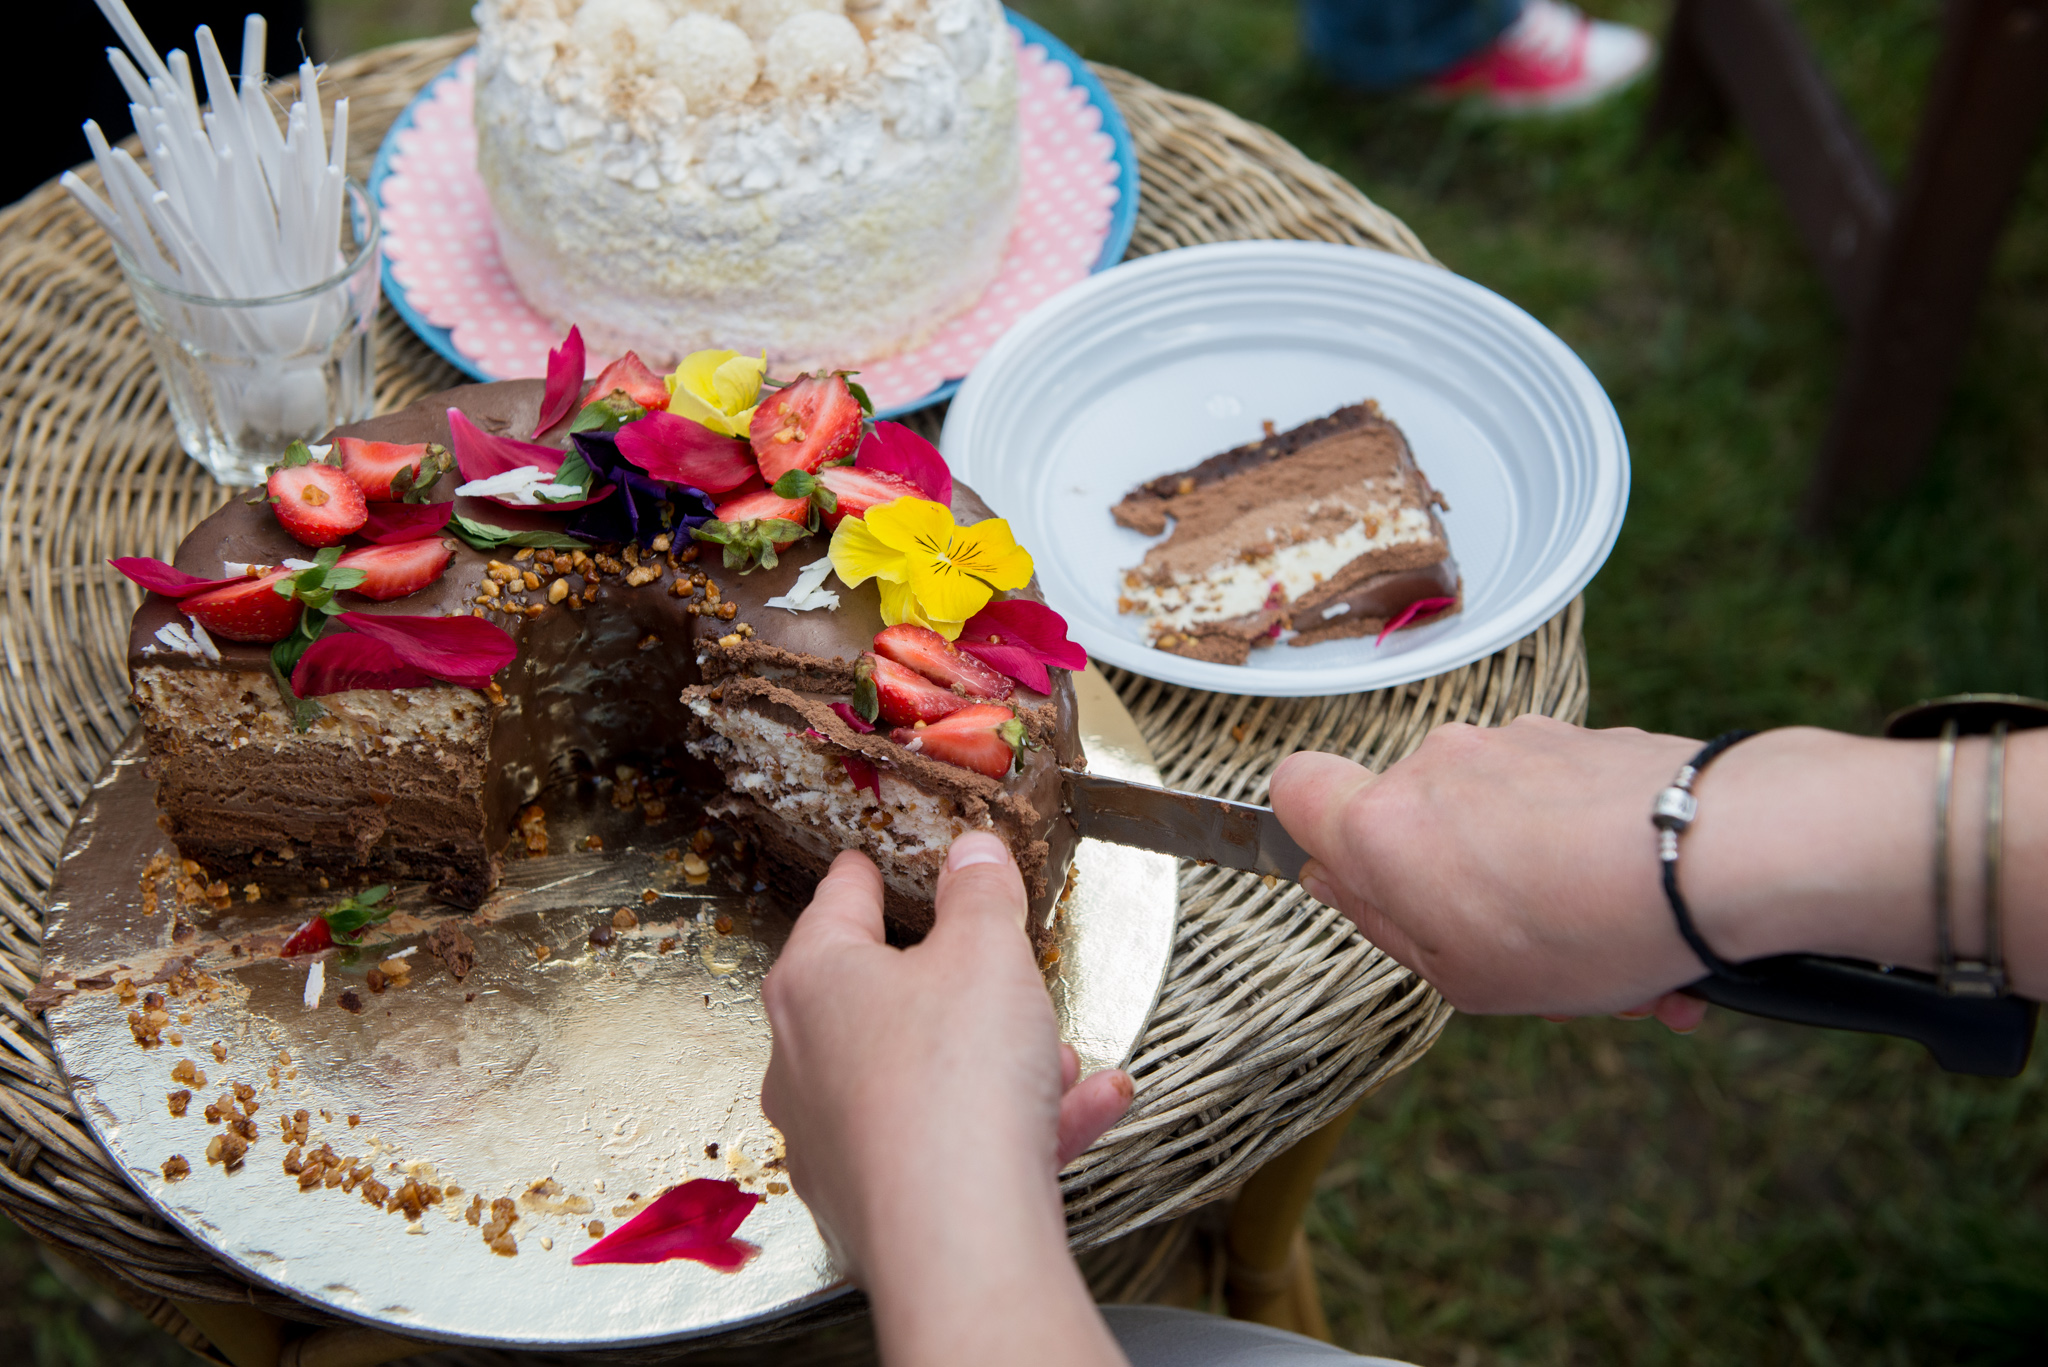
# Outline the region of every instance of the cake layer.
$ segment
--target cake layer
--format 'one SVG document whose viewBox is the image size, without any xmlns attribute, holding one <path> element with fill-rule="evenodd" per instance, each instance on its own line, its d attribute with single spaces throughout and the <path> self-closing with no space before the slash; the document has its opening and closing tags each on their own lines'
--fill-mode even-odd
<svg viewBox="0 0 2048 1367">
<path fill-rule="evenodd" d="M 1052 698 L 1021 689 L 1013 700 L 1040 746 L 1001 782 L 918 756 L 878 737 L 856 737 L 826 704 L 850 694 L 854 663 L 882 627 L 876 584 L 839 590 L 840 607 L 796 613 L 766 603 L 791 592 L 799 571 L 828 552 L 823 536 L 798 542 L 775 567 L 740 575 L 691 542 L 657 538 L 642 546 L 484 553 L 459 544 L 444 575 L 423 591 L 388 603 L 351 603 L 367 613 L 486 616 L 513 636 L 519 652 L 491 695 L 455 688 L 344 692 L 319 699 L 327 711 L 304 733 L 293 732 L 268 671 L 269 646 L 219 642 L 216 658 L 176 647 L 185 618 L 172 600 L 149 594 L 130 626 L 129 665 L 166 828 L 211 877 L 283 890 L 424 877 L 450 900 L 473 905 L 489 890 L 516 813 L 565 770 L 608 773 L 618 761 L 693 771 L 715 786 L 721 778 L 686 747 L 720 734 L 710 719 L 686 709 L 682 695 L 764 698 L 841 748 L 892 765 L 883 787 L 922 812 L 916 793 L 1010 838 L 1044 915 L 1071 854 L 1071 834 L 1057 821 L 1057 762 L 1079 763 L 1071 681 L 1057 670 Z M 391 442 L 448 441 L 446 409 L 455 405 L 486 430 L 526 435 L 537 419 L 542 383 L 526 381 L 456 389 L 338 433 Z M 267 510 L 234 498 L 188 535 L 175 557 L 179 569 L 213 579 L 230 563 L 274 564 L 306 554 Z M 929 923 L 928 882 L 906 846 L 860 836 L 859 814 L 843 813 L 834 834 L 904 866 L 890 869 L 899 930 Z M 804 896 L 819 870 L 808 856 L 781 871 L 775 851 L 798 846 L 761 838 L 765 875 Z M 497 526 L 548 526 L 547 518 L 464 497 L 457 514 Z M 953 511 L 964 524 L 993 515 L 972 492 L 956 482 Z M 737 715 L 729 739 L 772 757 Z M 730 776 L 746 761 L 714 755 Z"/>
<path fill-rule="evenodd" d="M 1194 468 L 1148 481 L 1111 509 L 1116 522 L 1150 536 L 1173 530 L 1124 576 L 1119 611 L 1141 616 L 1154 647 L 1224 663 L 1243 663 L 1250 649 L 1293 629 L 1292 643 L 1304 644 L 1377 630 L 1418 598 L 1457 596 L 1457 576 L 1435 508 L 1445 506 L 1416 465 L 1401 431 L 1369 401 L 1210 458 Z"/>
<path fill-rule="evenodd" d="M 977 300 L 998 272 L 1016 211 L 1021 163 L 1014 43 L 996 0 L 894 0 L 845 8 L 835 0 L 752 0 L 738 7 L 648 0 L 483 0 L 476 106 L 478 157 L 506 269 L 528 302 L 563 328 L 574 322 L 600 355 L 634 349 L 659 368 L 703 348 L 765 349 L 777 373 L 859 364 L 917 346 Z"/>
</svg>

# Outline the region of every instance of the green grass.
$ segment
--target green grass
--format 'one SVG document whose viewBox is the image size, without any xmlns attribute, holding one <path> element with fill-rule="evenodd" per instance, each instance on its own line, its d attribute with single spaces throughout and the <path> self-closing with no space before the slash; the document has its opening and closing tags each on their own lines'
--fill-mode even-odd
<svg viewBox="0 0 2048 1367">
<path fill-rule="evenodd" d="M 1631 442 L 1635 484 L 1628 525 L 1588 600 L 1594 720 L 1706 735 L 1728 726 L 1807 722 L 1863 730 L 1912 698 L 1969 687 L 2048 694 L 2041 527 L 2048 526 L 2048 157 L 2038 158 L 2001 251 L 1954 403 L 1924 476 L 1907 496 L 1820 540 L 1801 537 L 1792 521 L 1842 358 L 1843 333 L 1755 158 L 1739 139 L 1692 165 L 1664 148 L 1637 155 L 1646 91 L 1559 121 L 1508 123 L 1338 92 L 1299 61 L 1289 0 L 1027 0 L 1019 6 L 1090 56 L 1213 100 L 1274 128 L 1406 219 L 1445 263 L 1525 306 L 1578 349 L 1614 398 Z M 1909 1044 L 1793 1030 L 1720 1013 L 1688 1040 L 1651 1026 L 1459 1018 L 1418 1067 L 1366 1104 L 1310 1213 L 1326 1299 L 1343 1343 L 1430 1364 L 1881 1364 L 2039 1361 L 2048 1331 L 2048 1065 L 2011 1084 L 1946 1078 Z M 1833 78 L 1893 173 L 1904 163 L 1938 41 L 1936 0 L 1792 0 Z M 327 0 L 313 25 L 318 50 L 331 54 L 464 23 L 459 5 Z M 14 1306 L 85 1324 L 0 1232 Z M 38 1362 L 88 1363 L 59 1329 L 40 1330 Z M 1617 2 L 1591 8 L 1663 29 L 1665 5 Z"/>
</svg>

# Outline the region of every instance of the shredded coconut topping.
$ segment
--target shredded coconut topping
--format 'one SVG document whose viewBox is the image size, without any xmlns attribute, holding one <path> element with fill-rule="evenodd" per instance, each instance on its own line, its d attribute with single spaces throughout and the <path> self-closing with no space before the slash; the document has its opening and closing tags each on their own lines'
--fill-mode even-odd
<svg viewBox="0 0 2048 1367">
<path fill-rule="evenodd" d="M 822 589 L 822 583 L 832 570 L 829 557 L 822 557 L 807 565 L 800 571 L 788 594 L 776 596 L 767 600 L 765 606 L 783 608 L 793 613 L 821 608 L 836 610 L 840 601 L 836 591 Z"/>
</svg>

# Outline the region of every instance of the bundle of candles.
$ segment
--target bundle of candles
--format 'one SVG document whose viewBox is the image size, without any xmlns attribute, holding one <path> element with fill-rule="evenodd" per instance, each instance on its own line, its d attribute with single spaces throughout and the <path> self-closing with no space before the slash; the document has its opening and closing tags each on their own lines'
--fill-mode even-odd
<svg viewBox="0 0 2048 1367">
<path fill-rule="evenodd" d="M 340 228 L 348 202 L 345 181 L 349 102 L 335 101 L 329 135 L 323 127 L 317 68 L 308 60 L 300 64 L 298 93 L 280 130 L 265 84 L 266 20 L 258 13 L 245 17 L 238 87 L 208 27 L 197 28 L 194 44 L 210 107 L 201 108 L 189 59 L 180 49 L 160 57 L 123 0 L 96 0 L 128 50 L 107 48 L 108 59 L 130 99 L 129 113 L 149 159 L 147 172 L 126 149 L 112 147 L 95 121 L 83 126 L 106 191 L 105 200 L 73 172 L 61 182 L 124 250 L 132 271 L 183 295 L 248 302 L 313 289 L 345 269 Z M 214 421 L 231 433 L 252 428 L 284 438 L 309 435 L 330 420 L 327 380 L 317 368 L 330 360 L 326 340 L 348 321 L 349 291 L 341 289 L 267 307 L 200 308 L 174 300 L 166 306 L 182 345 L 212 374 Z"/>
</svg>

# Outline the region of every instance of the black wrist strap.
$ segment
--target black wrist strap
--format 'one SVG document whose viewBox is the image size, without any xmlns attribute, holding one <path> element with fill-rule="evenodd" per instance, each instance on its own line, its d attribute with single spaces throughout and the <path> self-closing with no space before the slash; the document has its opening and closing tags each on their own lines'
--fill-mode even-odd
<svg viewBox="0 0 2048 1367">
<path fill-rule="evenodd" d="M 1718 956 L 1705 942 L 1680 891 L 1677 878 L 1679 837 L 1697 816 L 1697 801 L 1691 787 L 1708 764 L 1734 745 L 1758 733 L 1751 730 L 1732 730 L 1713 739 L 1679 770 L 1671 785 L 1659 793 L 1650 821 L 1658 829 L 1662 884 L 1682 937 L 1712 975 L 1747 984 L 1753 977 Z"/>
</svg>

